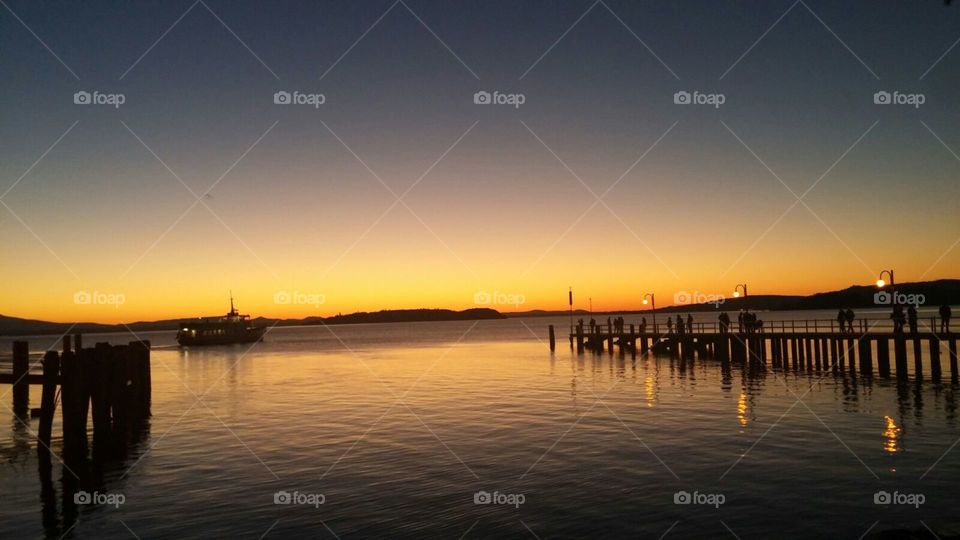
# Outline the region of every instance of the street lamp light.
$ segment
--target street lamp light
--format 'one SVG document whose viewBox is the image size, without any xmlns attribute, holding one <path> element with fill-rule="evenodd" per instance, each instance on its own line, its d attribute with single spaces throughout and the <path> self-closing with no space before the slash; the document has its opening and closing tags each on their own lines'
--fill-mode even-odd
<svg viewBox="0 0 960 540">
<path fill-rule="evenodd" d="M 739 290 L 741 287 L 743 291 L 742 294 L 745 298 L 747 295 L 747 286 L 744 282 L 744 284 L 737 284 L 733 293 L 734 298 L 739 298 L 741 294 Z"/>
<path fill-rule="evenodd" d="M 652 304 L 652 314 L 654 330 L 655 335 L 659 333 L 656 320 L 656 316 L 655 297 L 654 293 L 646 293 L 642 301 L 643 305 Z"/>
<path fill-rule="evenodd" d="M 878 288 L 884 288 L 888 283 L 883 279 L 885 273 L 889 279 L 889 285 L 891 289 L 891 293 L 892 297 L 891 301 L 894 306 L 897 304 L 897 296 L 895 288 L 895 284 L 894 271 L 892 269 L 881 271 L 878 277 L 876 284 Z"/>
</svg>

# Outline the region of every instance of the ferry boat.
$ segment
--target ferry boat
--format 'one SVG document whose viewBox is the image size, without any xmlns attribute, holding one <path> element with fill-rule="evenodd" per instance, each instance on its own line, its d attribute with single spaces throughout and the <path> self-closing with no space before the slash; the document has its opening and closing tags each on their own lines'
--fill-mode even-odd
<svg viewBox="0 0 960 540">
<path fill-rule="evenodd" d="M 201 318 L 181 322 L 176 338 L 181 346 L 217 345 L 239 343 L 253 343 L 261 340 L 266 330 L 266 327 L 256 327 L 249 319 L 249 315 L 242 315 L 236 310 L 231 294 L 230 303 L 230 310 L 225 316 L 216 318 Z"/>
</svg>

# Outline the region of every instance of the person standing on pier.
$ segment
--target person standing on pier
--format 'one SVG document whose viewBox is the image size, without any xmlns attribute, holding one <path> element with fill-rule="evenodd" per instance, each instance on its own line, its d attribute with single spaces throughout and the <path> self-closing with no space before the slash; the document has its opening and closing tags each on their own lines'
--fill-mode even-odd
<svg viewBox="0 0 960 540">
<path fill-rule="evenodd" d="M 672 335 L 673 331 L 673 318 L 668 316 L 667 323 L 667 333 Z"/>
<path fill-rule="evenodd" d="M 853 325 L 855 318 L 855 314 L 853 310 L 848 307 L 844 313 L 847 324 L 847 330 L 850 334 L 854 332 L 854 325 Z"/>
<path fill-rule="evenodd" d="M 640 325 L 640 333 L 645 335 L 646 331 L 647 323 L 645 317 L 642 317 Z"/>
<path fill-rule="evenodd" d="M 729 316 L 726 312 L 722 312 L 719 317 L 719 329 L 721 334 L 726 334 L 729 330 L 730 320 Z"/>
<path fill-rule="evenodd" d="M 893 333 L 902 333 L 906 320 L 902 305 L 898 304 L 893 306 L 893 311 L 890 317 L 893 321 L 894 326 Z"/>
<path fill-rule="evenodd" d="M 676 322 L 677 332 L 678 334 L 682 335 L 685 333 L 684 324 L 682 317 L 678 314 L 676 318 Z"/>
<path fill-rule="evenodd" d="M 744 330 L 744 311 L 745 310 L 741 309 L 738 315 L 738 332 L 743 334 Z"/>
<path fill-rule="evenodd" d="M 914 305 L 910 305 L 907 311 L 908 322 L 911 335 L 912 334 L 918 334 L 918 313 L 916 308 Z"/>
<path fill-rule="evenodd" d="M 950 331 L 949 326 L 952 313 L 949 305 L 942 305 L 939 309 L 939 313 L 941 318 L 940 331 L 942 333 L 949 333 Z"/>
<path fill-rule="evenodd" d="M 687 322 L 686 326 L 689 333 L 693 333 L 693 319 L 691 314 L 688 314 L 687 318 Z"/>
<path fill-rule="evenodd" d="M 842 333 L 846 332 L 846 316 L 844 311 L 842 308 L 838 310 L 837 318 L 836 319 L 839 325 L 839 331 Z"/>
</svg>

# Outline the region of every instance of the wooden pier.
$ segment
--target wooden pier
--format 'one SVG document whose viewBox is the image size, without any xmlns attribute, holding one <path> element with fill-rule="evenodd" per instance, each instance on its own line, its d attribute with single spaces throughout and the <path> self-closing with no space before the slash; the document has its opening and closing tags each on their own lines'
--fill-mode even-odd
<svg viewBox="0 0 960 540">
<path fill-rule="evenodd" d="M 95 461 L 124 456 L 129 442 L 136 439 L 150 413 L 151 402 L 150 343 L 146 341 L 135 341 L 125 345 L 98 343 L 93 348 L 83 348 L 81 335 L 62 337 L 63 351 L 47 350 L 38 364 L 42 366 L 41 373 L 31 372 L 28 341 L 13 342 L 12 373 L 0 373 L 0 384 L 13 386 L 13 413 L 24 425 L 28 425 L 28 416 L 40 416 L 37 448 L 42 467 L 49 467 L 52 455 L 52 428 L 58 401 L 61 407 L 63 438 L 62 461 L 72 470 L 91 456 L 87 428 L 92 422 L 93 432 L 92 456 Z M 42 386 L 39 410 L 30 408 L 30 385 Z"/>
<path fill-rule="evenodd" d="M 672 329 L 668 333 L 646 331 L 645 325 L 622 324 L 622 328 L 608 320 L 606 324 L 596 324 L 591 328 L 578 323 L 569 335 L 570 347 L 582 355 L 586 351 L 601 354 L 605 351 L 612 355 L 617 347 L 624 353 L 660 353 L 683 358 L 710 357 L 720 361 L 765 365 L 769 364 L 776 369 L 814 370 L 857 373 L 869 377 L 875 373 L 884 378 L 894 375 L 899 379 L 908 378 L 908 346 L 913 358 L 912 372 L 915 379 L 922 380 L 927 376 L 936 382 L 942 379 L 941 351 L 947 356 L 951 381 L 958 382 L 957 342 L 960 336 L 957 332 L 935 332 L 937 320 L 924 321 L 925 331 L 894 332 L 888 320 L 858 320 L 852 329 L 840 330 L 835 320 L 774 321 L 749 329 L 732 322 L 727 329 L 717 323 L 695 323 L 682 333 Z M 551 352 L 555 350 L 554 327 L 549 328 Z"/>
</svg>

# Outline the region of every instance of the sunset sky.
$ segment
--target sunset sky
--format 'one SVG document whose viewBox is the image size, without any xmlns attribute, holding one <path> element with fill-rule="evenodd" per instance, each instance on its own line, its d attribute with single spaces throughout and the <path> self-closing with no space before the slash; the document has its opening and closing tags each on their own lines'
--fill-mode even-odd
<svg viewBox="0 0 960 540">
<path fill-rule="evenodd" d="M 225 313 L 231 288 L 242 311 L 256 316 L 291 317 L 413 307 L 471 308 L 483 292 L 524 299 L 524 305 L 481 304 L 505 311 L 566 308 L 566 288 L 573 286 L 579 308 L 592 296 L 595 309 L 637 308 L 647 291 L 667 306 L 677 291 L 729 294 L 736 283 L 748 282 L 751 294 L 802 294 L 874 282 L 880 270 L 893 267 L 900 282 L 960 277 L 960 46 L 960 7 L 936 1 L 600 2 L 228 2 L 217 0 L 89 5 L 5 0 L 0 23 L 0 314 L 60 321 L 132 321 Z M 122 106 L 74 104 L 77 91 L 124 95 Z M 724 95 L 722 106 L 674 104 L 677 91 Z M 273 103 L 277 91 L 325 95 L 321 106 Z M 522 106 L 473 103 L 477 91 L 524 95 Z M 874 104 L 877 91 L 923 96 L 923 105 Z M 91 303 L 75 302 L 76 293 L 91 293 Z M 121 306 L 96 299 L 123 298 Z"/>
</svg>

